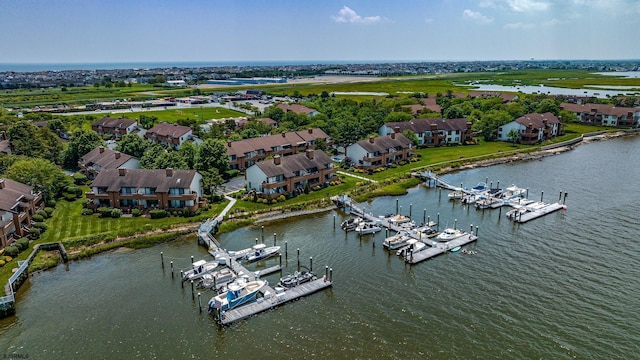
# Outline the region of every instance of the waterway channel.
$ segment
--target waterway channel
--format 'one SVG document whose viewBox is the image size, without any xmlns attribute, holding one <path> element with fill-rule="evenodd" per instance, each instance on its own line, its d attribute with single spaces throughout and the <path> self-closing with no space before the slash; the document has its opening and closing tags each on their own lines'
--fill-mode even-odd
<svg viewBox="0 0 640 360">
<path fill-rule="evenodd" d="M 265 243 L 272 243 L 275 232 L 280 246 L 287 240 L 288 258 L 282 261 L 287 273 L 296 269 L 296 248 L 300 249 L 302 263 L 307 266 L 312 255 L 314 271 L 324 275 L 324 265 L 332 266 L 334 287 L 222 329 L 204 311 L 200 313 L 189 287 L 172 278 L 168 261 L 173 261 L 177 269 L 189 267 L 190 257 L 207 258 L 207 253 L 192 240 L 177 241 L 142 250 L 119 250 L 33 275 L 18 294 L 17 315 L 0 321 L 0 349 L 6 354 L 21 354 L 33 359 L 104 358 L 173 358 L 304 359 L 525 358 L 634 358 L 640 350 L 640 249 L 639 232 L 640 195 L 637 184 L 640 177 L 640 136 L 590 143 L 567 152 L 539 160 L 473 169 L 444 176 L 450 183 L 471 186 L 486 180 L 504 187 L 513 184 L 528 188 L 530 199 L 557 202 L 560 192 L 567 192 L 566 209 L 520 225 L 507 220 L 504 209 L 479 211 L 447 200 L 446 192 L 422 186 L 411 189 L 406 196 L 378 198 L 364 205 L 375 214 L 395 213 L 396 199 L 402 213 L 421 222 L 425 212 L 434 221 L 439 214 L 440 226 L 479 227 L 479 240 L 467 247 L 478 254 L 449 253 L 411 267 L 381 248 L 384 234 L 360 238 L 340 231 L 339 222 L 348 216 L 338 211 L 272 222 L 265 225 Z M 218 236 L 227 249 L 247 248 L 263 235 L 260 226 Z M 250 268 L 257 269 L 277 264 L 273 258 Z M 200 301 L 204 305 L 212 295 L 205 292 Z M 161 267 L 160 252 L 164 252 L 165 268 Z M 265 277 L 275 284 L 278 274 Z M 339 228 L 333 230 L 334 216 Z"/>
</svg>

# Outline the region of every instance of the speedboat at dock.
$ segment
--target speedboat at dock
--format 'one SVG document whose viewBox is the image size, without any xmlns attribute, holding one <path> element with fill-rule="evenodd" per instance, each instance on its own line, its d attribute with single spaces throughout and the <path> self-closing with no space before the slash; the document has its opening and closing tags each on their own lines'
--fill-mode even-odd
<svg viewBox="0 0 640 360">
<path fill-rule="evenodd" d="M 461 230 L 457 229 L 450 228 L 446 228 L 444 231 L 434 238 L 436 241 L 441 242 L 445 242 L 467 235 L 467 233 Z"/>
<path fill-rule="evenodd" d="M 256 300 L 258 292 L 266 286 L 267 282 L 262 280 L 250 281 L 252 282 L 239 281 L 231 283 L 227 287 L 227 291 L 211 298 L 208 304 L 210 312 L 216 311 L 225 311 L 247 304 L 254 302 Z"/>
<path fill-rule="evenodd" d="M 310 271 L 296 271 L 292 274 L 287 275 L 282 277 L 276 286 L 281 287 L 288 289 L 299 285 L 303 283 L 309 282 L 317 279 L 316 275 Z"/>
<path fill-rule="evenodd" d="M 404 232 L 402 233 L 398 233 L 385 239 L 383 243 L 383 247 L 387 248 L 389 250 L 395 250 L 400 248 L 408 244 L 408 240 L 412 239 L 409 235 L 408 233 Z"/>
<path fill-rule="evenodd" d="M 369 222 L 360 222 L 354 231 L 359 234 L 361 235 L 372 234 L 376 233 L 382 230 L 383 229 L 379 226 L 373 223 Z"/>
<path fill-rule="evenodd" d="M 244 260 L 249 263 L 257 261 L 271 257 L 276 255 L 280 249 L 280 246 L 276 246 L 268 247 L 264 244 L 258 244 L 253 246 L 251 252 L 245 256 Z"/>
<path fill-rule="evenodd" d="M 203 289 L 210 289 L 217 290 L 232 282 L 236 279 L 236 274 L 228 268 L 224 268 L 204 275 L 198 283 L 196 287 Z"/>
<path fill-rule="evenodd" d="M 184 281 L 194 280 L 198 279 L 211 272 L 219 265 L 219 261 L 211 261 L 207 262 L 206 260 L 200 260 L 193 263 L 191 269 L 184 272 L 182 279 Z"/>
</svg>

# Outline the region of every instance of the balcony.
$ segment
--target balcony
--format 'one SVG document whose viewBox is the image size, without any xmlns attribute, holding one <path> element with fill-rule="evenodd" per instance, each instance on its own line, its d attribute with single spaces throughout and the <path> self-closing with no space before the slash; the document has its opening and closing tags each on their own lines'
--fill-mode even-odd
<svg viewBox="0 0 640 360">
<path fill-rule="evenodd" d="M 282 181 L 274 182 L 263 182 L 261 185 L 264 191 L 280 187 L 286 187 L 287 183 L 286 179 Z"/>
<path fill-rule="evenodd" d="M 196 192 L 193 192 L 189 194 L 168 194 L 168 195 L 167 199 L 171 201 L 172 200 L 181 200 L 186 201 L 191 200 L 196 201 L 198 196 Z M 158 197 L 153 197 L 156 198 Z"/>
</svg>

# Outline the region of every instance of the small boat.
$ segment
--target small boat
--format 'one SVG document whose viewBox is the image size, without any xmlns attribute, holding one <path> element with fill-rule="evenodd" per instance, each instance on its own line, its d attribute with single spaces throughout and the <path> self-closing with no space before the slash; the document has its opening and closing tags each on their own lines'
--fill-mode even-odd
<svg viewBox="0 0 640 360">
<path fill-rule="evenodd" d="M 427 248 L 426 244 L 422 242 L 415 239 L 411 239 L 407 241 L 407 245 L 397 250 L 396 253 L 398 256 L 405 257 L 412 253 L 414 254 Z"/>
<path fill-rule="evenodd" d="M 416 235 L 420 238 L 431 238 L 436 236 L 440 233 L 439 232 L 431 227 L 436 225 L 435 223 L 431 222 L 433 225 L 419 227 L 413 230 Z"/>
<path fill-rule="evenodd" d="M 316 275 L 310 271 L 296 271 L 292 274 L 287 275 L 282 277 L 276 286 L 281 287 L 288 289 L 299 285 L 303 283 L 309 282 L 317 279 Z"/>
<path fill-rule="evenodd" d="M 357 227 L 359 223 L 363 222 L 363 219 L 358 217 L 354 217 L 346 220 L 341 223 L 341 226 L 342 230 L 348 231 L 352 231 L 353 230 Z"/>
<path fill-rule="evenodd" d="M 201 289 L 210 289 L 217 290 L 232 282 L 236 279 L 236 274 L 226 267 L 221 269 L 204 275 L 198 283 L 197 287 Z"/>
<path fill-rule="evenodd" d="M 501 195 L 502 199 L 507 200 L 509 200 L 517 198 L 525 197 L 526 193 L 526 189 L 520 188 L 514 185 L 513 185 L 509 187 L 508 187 L 503 191 Z"/>
<path fill-rule="evenodd" d="M 274 256 L 279 252 L 280 246 L 276 246 L 268 247 L 264 244 L 257 244 L 252 247 L 252 251 L 249 254 L 245 255 L 244 260 L 249 263 L 257 261 L 268 258 Z"/>
<path fill-rule="evenodd" d="M 443 242 L 449 241 L 458 238 L 467 234 L 468 233 L 458 229 L 448 228 L 444 230 L 444 231 L 434 238 L 436 241 Z"/>
<path fill-rule="evenodd" d="M 453 252 L 456 252 L 460 250 L 461 250 L 461 246 L 457 246 L 455 247 L 449 251 Z"/>
<path fill-rule="evenodd" d="M 395 215 L 389 218 L 387 218 L 387 221 L 392 224 L 398 225 L 404 223 L 409 222 L 412 220 L 408 217 L 403 215 L 397 214 L 399 215 Z"/>
<path fill-rule="evenodd" d="M 261 280 L 246 282 L 244 280 L 231 283 L 227 287 L 227 291 L 211 298 L 208 304 L 210 312 L 217 310 L 218 311 L 224 311 L 232 309 L 236 307 L 254 302 L 256 300 L 258 292 L 267 284 L 265 281 Z"/>
<path fill-rule="evenodd" d="M 503 202 L 505 202 L 501 199 L 496 197 L 488 197 L 475 202 L 475 207 L 478 209 L 496 208 L 497 207 L 502 206 Z"/>
<path fill-rule="evenodd" d="M 359 234 L 363 235 L 376 233 L 382 230 L 382 228 L 373 223 L 369 222 L 360 222 L 354 231 Z"/>
<path fill-rule="evenodd" d="M 395 250 L 400 248 L 408 244 L 408 240 L 412 239 L 411 238 L 407 233 L 398 233 L 385 239 L 383 243 L 383 247 L 387 248 L 389 250 Z"/>
<path fill-rule="evenodd" d="M 182 279 L 184 281 L 194 280 L 198 279 L 202 277 L 206 274 L 212 272 L 219 265 L 219 261 L 211 261 L 207 262 L 206 260 L 200 260 L 193 263 L 191 269 L 184 272 Z"/>
<path fill-rule="evenodd" d="M 451 200 L 461 199 L 465 194 L 465 192 L 461 189 L 457 189 L 452 192 L 448 194 L 448 198 Z"/>
</svg>

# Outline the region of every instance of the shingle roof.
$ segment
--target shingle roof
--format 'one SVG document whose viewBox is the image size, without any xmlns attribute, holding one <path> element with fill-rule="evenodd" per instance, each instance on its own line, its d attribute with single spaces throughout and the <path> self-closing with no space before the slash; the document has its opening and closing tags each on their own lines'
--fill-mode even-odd
<svg viewBox="0 0 640 360">
<path fill-rule="evenodd" d="M 299 132 L 291 132 L 255 138 L 246 139 L 238 141 L 231 142 L 227 144 L 227 155 L 233 155 L 240 156 L 250 152 L 259 150 L 270 151 L 275 147 L 287 145 L 295 146 L 295 145 L 314 140 L 318 138 L 328 138 L 328 135 L 318 128 L 312 129 L 312 134 L 309 134 L 307 129 Z"/>
<path fill-rule="evenodd" d="M 548 112 L 543 114 L 535 113 L 527 114 L 519 118 L 515 119 L 516 122 L 525 126 L 527 126 L 530 124 L 535 128 L 540 128 L 544 127 L 544 123 L 545 119 L 548 125 L 560 123 L 560 120 L 552 113 Z"/>
<path fill-rule="evenodd" d="M 188 188 L 197 172 L 194 170 L 172 170 L 173 176 L 167 176 L 168 170 L 123 169 L 108 169 L 100 172 L 90 186 L 95 187 L 107 187 L 107 191 L 118 191 L 123 187 L 146 188 L 144 187 L 156 188 L 156 192 L 166 193 L 171 188 Z M 119 175 L 122 170 L 124 175 Z"/>
<path fill-rule="evenodd" d="M 102 147 L 96 147 L 80 159 L 79 163 L 87 165 L 94 164 L 98 165 L 102 169 L 117 169 L 125 163 L 134 157 L 127 154 L 117 152 L 108 148 Z M 118 159 L 117 156 L 118 153 L 120 154 Z"/>
<path fill-rule="evenodd" d="M 411 141 L 404 136 L 401 133 L 395 134 L 394 138 L 393 140 L 392 135 L 390 135 L 373 138 L 373 144 L 370 139 L 358 141 L 357 144 L 364 148 L 368 152 L 384 151 L 388 149 L 393 148 L 400 146 L 404 148 L 411 145 Z"/>
<path fill-rule="evenodd" d="M 21 196 L 23 196 L 27 199 L 32 199 L 34 198 L 32 194 L 33 188 L 31 186 L 5 178 L 0 180 L 4 182 L 4 188 L 0 188 L 0 210 L 9 211 L 18 202 Z"/>
<path fill-rule="evenodd" d="M 122 128 L 126 128 L 132 125 L 138 121 L 130 119 L 124 118 L 117 118 L 105 117 L 98 120 L 93 123 L 92 126 L 100 126 L 110 128 L 115 128 L 119 127 Z"/>
<path fill-rule="evenodd" d="M 191 127 L 174 124 L 171 124 L 163 122 L 156 125 L 147 131 L 147 136 L 154 133 L 159 136 L 163 136 L 167 137 L 171 136 L 173 138 L 178 138 L 182 136 L 191 131 Z"/>
<path fill-rule="evenodd" d="M 284 111 L 284 112 L 291 111 L 297 114 L 302 113 L 304 113 L 308 115 L 317 111 L 314 109 L 312 109 L 302 105 L 296 104 L 285 104 L 281 103 L 276 106 Z"/>
<path fill-rule="evenodd" d="M 319 169 L 324 168 L 329 164 L 333 162 L 331 160 L 322 150 L 315 150 L 313 153 L 313 159 L 309 159 L 307 155 L 302 153 L 300 154 L 296 154 L 280 158 L 280 164 L 276 165 L 273 160 L 257 162 L 254 166 L 258 166 L 263 171 L 267 177 L 272 177 L 280 175 L 283 175 L 287 178 L 293 177 L 295 171 L 310 169 L 316 167 Z"/>
<path fill-rule="evenodd" d="M 416 119 L 403 122 L 395 122 L 385 123 L 386 126 L 392 129 L 398 127 L 401 132 L 405 130 L 410 130 L 416 133 L 422 133 L 420 132 L 430 131 L 432 123 L 436 125 L 438 130 L 449 131 L 463 130 L 467 129 L 467 125 L 468 119 L 463 118 L 453 119 L 425 118 L 427 119 Z"/>
<path fill-rule="evenodd" d="M 607 115 L 625 116 L 630 112 L 632 113 L 639 112 L 640 109 L 627 107 L 616 107 L 610 104 L 596 104 L 590 103 L 584 104 L 562 103 L 560 109 L 570 111 L 576 113 L 594 113 L 593 109 L 597 113 Z"/>
</svg>

